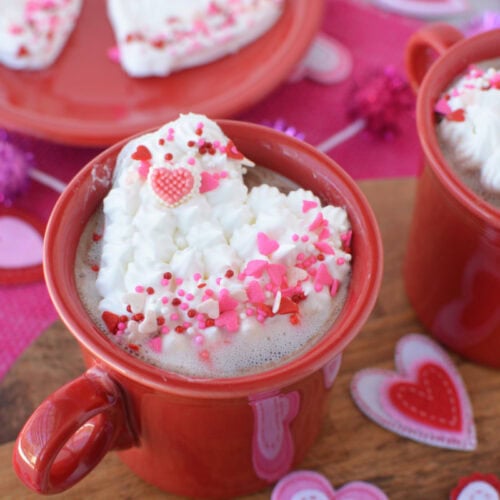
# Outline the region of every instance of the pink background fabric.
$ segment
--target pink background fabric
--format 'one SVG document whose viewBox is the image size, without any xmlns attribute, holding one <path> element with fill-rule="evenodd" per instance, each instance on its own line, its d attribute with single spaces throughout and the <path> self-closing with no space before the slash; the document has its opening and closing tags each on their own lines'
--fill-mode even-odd
<svg viewBox="0 0 500 500">
<path fill-rule="evenodd" d="M 260 103 L 235 118 L 257 123 L 272 122 L 281 119 L 304 134 L 307 142 L 317 145 L 350 123 L 347 111 L 355 85 L 362 85 L 368 74 L 390 65 L 403 73 L 403 49 L 408 38 L 420 23 L 397 15 L 389 14 L 360 2 L 345 0 L 327 0 L 322 31 L 338 40 L 351 51 L 354 63 L 352 76 L 342 83 L 325 86 L 306 79 L 296 83 L 284 83 Z M 416 175 L 421 159 L 413 117 L 409 113 L 401 122 L 401 133 L 389 142 L 363 132 L 328 152 L 355 179 L 383 178 Z M 43 282 L 24 285 L 0 285 L 0 380 L 17 358 L 57 317 Z M 25 150 L 33 152 L 38 168 L 67 183 L 100 150 L 94 149 L 63 146 L 27 137 L 13 136 L 13 141 Z M 35 215 L 43 221 L 47 220 L 57 198 L 57 193 L 33 181 L 27 192 L 15 201 L 15 207 Z M 14 249 L 23 242 L 11 242 Z"/>
</svg>

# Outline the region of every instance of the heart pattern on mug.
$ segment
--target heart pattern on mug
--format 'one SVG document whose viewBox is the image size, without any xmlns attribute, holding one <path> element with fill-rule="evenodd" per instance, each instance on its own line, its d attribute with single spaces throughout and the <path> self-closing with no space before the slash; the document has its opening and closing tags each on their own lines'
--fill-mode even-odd
<svg viewBox="0 0 500 500">
<path fill-rule="evenodd" d="M 418 334 L 408 334 L 397 343 L 395 357 L 396 371 L 368 368 L 357 373 L 351 382 L 351 394 L 359 409 L 367 416 L 381 426 L 397 434 L 428 445 L 451 449 L 472 450 L 476 448 L 476 434 L 471 405 L 462 378 L 449 357 L 440 346 L 426 336 Z"/>
<path fill-rule="evenodd" d="M 287 475 L 278 482 L 272 492 L 271 500 L 380 500 L 387 500 L 388 497 L 378 488 L 369 483 L 361 481 L 350 482 L 336 491 L 327 479 L 322 475 L 316 472 L 303 470 L 301 471 L 296 471 Z"/>
<path fill-rule="evenodd" d="M 286 394 L 274 393 L 263 395 L 250 401 L 254 417 L 254 426 L 252 444 L 252 458 L 254 469 L 259 478 L 274 482 L 288 472 L 293 462 L 295 446 L 291 432 L 290 425 L 298 413 L 300 405 L 300 396 L 297 390 Z"/>
<path fill-rule="evenodd" d="M 43 279 L 42 254 L 44 224 L 33 216 L 18 209 L 12 208 L 0 208 L 0 284 L 18 284 L 36 281 Z"/>
<path fill-rule="evenodd" d="M 348 78 L 352 71 L 353 63 L 350 51 L 343 45 L 333 38 L 323 33 L 319 33 L 316 37 L 306 55 L 293 72 L 289 79 L 290 82 L 296 82 L 304 78 L 310 79 L 318 83 L 327 84 L 332 84 L 341 82 Z"/>
<path fill-rule="evenodd" d="M 197 189 L 197 182 L 194 174 L 186 168 L 181 167 L 173 169 L 162 167 L 150 169 L 149 181 L 153 191 L 160 201 L 169 207 L 175 207 L 188 200 Z"/>
<path fill-rule="evenodd" d="M 374 0 L 375 4 L 385 9 L 405 15 L 426 18 L 433 18 L 462 13 L 468 10 L 468 5 L 467 0 Z"/>
</svg>

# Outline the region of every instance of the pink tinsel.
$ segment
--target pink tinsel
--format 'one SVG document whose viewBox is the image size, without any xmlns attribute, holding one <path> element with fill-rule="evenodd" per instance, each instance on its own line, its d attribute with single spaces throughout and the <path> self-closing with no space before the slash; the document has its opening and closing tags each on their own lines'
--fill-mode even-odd
<svg viewBox="0 0 500 500">
<path fill-rule="evenodd" d="M 33 156 L 29 153 L 25 153 L 10 142 L 7 135 L 4 131 L 0 131 L 0 204 L 7 206 L 11 206 L 14 199 L 24 192 L 28 184 L 28 176 L 29 170 L 33 165 Z"/>
<path fill-rule="evenodd" d="M 386 67 L 381 71 L 375 72 L 365 78 L 363 83 L 357 85 L 353 92 L 351 105 L 348 111 L 351 118 L 356 119 L 362 118 L 367 122 L 364 129 L 384 139 L 392 139 L 400 129 L 400 124 L 404 120 L 413 119 L 412 115 L 415 99 L 407 81 L 391 67 Z"/>
</svg>

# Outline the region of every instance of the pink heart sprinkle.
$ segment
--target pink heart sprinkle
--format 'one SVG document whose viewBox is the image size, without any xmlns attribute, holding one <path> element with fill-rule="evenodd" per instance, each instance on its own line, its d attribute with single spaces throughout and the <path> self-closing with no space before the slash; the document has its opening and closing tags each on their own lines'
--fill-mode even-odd
<svg viewBox="0 0 500 500">
<path fill-rule="evenodd" d="M 237 332 L 239 328 L 239 317 L 237 312 L 233 310 L 229 310 L 222 313 L 215 321 L 215 325 L 219 327 L 225 327 L 228 332 Z"/>
<path fill-rule="evenodd" d="M 314 287 L 316 291 L 321 291 L 324 285 L 329 286 L 333 283 L 333 279 L 329 271 L 327 266 L 324 264 L 320 264 L 317 269 L 316 274 L 314 278 Z"/>
<path fill-rule="evenodd" d="M 257 235 L 257 244 L 259 252 L 264 255 L 268 255 L 272 253 L 279 248 L 280 245 L 277 241 L 270 238 L 263 232 L 259 232 Z"/>
<path fill-rule="evenodd" d="M 216 189 L 219 185 L 219 179 L 216 175 L 206 171 L 201 172 L 201 182 L 199 192 L 203 194 L 203 193 L 211 191 Z"/>
<path fill-rule="evenodd" d="M 248 285 L 246 291 L 248 299 L 254 304 L 259 303 L 263 303 L 265 300 L 265 295 L 262 288 L 257 280 L 252 280 Z"/>
<path fill-rule="evenodd" d="M 326 242 L 324 241 L 319 241 L 315 243 L 314 244 L 314 245 L 318 250 L 324 254 L 329 255 L 334 255 L 335 253 L 334 249 Z"/>
<path fill-rule="evenodd" d="M 267 270 L 267 271 L 272 283 L 277 286 L 281 286 L 283 278 L 286 274 L 287 268 L 282 264 L 269 264 Z"/>
<path fill-rule="evenodd" d="M 303 200 L 302 207 L 302 212 L 305 213 L 312 209 L 317 207 L 318 205 L 318 203 L 313 201 L 307 200 Z"/>
<path fill-rule="evenodd" d="M 219 299 L 218 297 L 219 305 L 219 310 L 222 312 L 234 310 L 238 305 L 238 301 L 232 297 L 227 289 L 221 289 L 219 293 Z"/>
<path fill-rule="evenodd" d="M 252 276 L 256 278 L 260 278 L 267 267 L 268 266 L 268 262 L 264 260 L 254 259 L 256 260 L 249 261 L 243 273 L 248 276 Z"/>
<path fill-rule="evenodd" d="M 160 200 L 170 207 L 176 206 L 187 200 L 194 191 L 195 181 L 194 177 L 191 171 L 185 168 L 181 167 L 176 169 L 160 168 L 156 168 L 151 171 L 149 178 L 153 192 L 157 195 Z"/>
</svg>

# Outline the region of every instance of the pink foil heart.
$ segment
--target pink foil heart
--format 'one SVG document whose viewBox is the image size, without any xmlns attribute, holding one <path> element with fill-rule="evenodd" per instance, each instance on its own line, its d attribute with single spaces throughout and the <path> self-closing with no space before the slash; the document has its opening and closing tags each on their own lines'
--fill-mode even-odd
<svg viewBox="0 0 500 500">
<path fill-rule="evenodd" d="M 278 482 L 273 491 L 271 496 L 271 500 L 376 500 L 387 500 L 387 497 L 381 490 L 367 482 L 357 481 L 346 484 L 338 490 L 335 490 L 327 479 L 322 475 L 316 472 L 310 471 L 297 471 L 287 475 Z"/>
<path fill-rule="evenodd" d="M 169 207 L 174 207 L 184 202 L 191 197 L 196 188 L 196 180 L 192 172 L 186 168 L 181 167 L 173 169 L 163 168 L 155 168 L 150 171 L 149 181 L 153 191 L 160 201 Z"/>
<path fill-rule="evenodd" d="M 408 334 L 397 343 L 395 356 L 396 372 L 379 369 L 366 369 L 357 373 L 351 382 L 351 394 L 356 404 L 362 412 L 381 426 L 400 435 L 428 445 L 451 449 L 472 450 L 476 448 L 476 435 L 471 405 L 461 376 L 444 350 L 428 337 L 418 334 Z"/>
<path fill-rule="evenodd" d="M 432 18 L 452 15 L 462 13 L 469 9 L 467 0 L 374 0 L 374 3 L 385 9 L 405 15 L 423 18 Z"/>
</svg>

